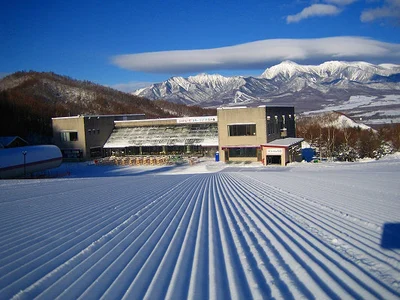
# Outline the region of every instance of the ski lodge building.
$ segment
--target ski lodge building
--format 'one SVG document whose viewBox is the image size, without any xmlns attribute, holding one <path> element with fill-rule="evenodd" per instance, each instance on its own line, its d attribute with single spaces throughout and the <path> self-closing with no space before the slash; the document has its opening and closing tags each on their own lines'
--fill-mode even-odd
<svg viewBox="0 0 400 300">
<path fill-rule="evenodd" d="M 289 162 L 295 161 L 299 155 L 302 138 L 296 138 L 294 107 L 286 107 L 260 106 L 252 108 L 243 107 L 223 108 L 217 109 L 217 116 L 152 119 L 144 119 L 145 115 L 91 115 L 68 117 L 52 118 L 54 143 L 60 148 L 65 159 L 77 159 L 82 160 L 105 156 L 132 156 L 167 155 L 210 156 L 225 162 L 232 161 L 258 161 L 265 165 L 270 164 L 285 165 Z"/>
</svg>

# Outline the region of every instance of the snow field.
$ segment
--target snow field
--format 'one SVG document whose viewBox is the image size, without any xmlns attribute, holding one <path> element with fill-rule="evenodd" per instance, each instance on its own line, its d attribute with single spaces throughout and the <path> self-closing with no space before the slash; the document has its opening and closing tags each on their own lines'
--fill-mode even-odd
<svg viewBox="0 0 400 300">
<path fill-rule="evenodd" d="M 73 298 L 134 299 L 205 299 L 266 299 L 331 298 L 394 299 L 400 297 L 400 250 L 381 248 L 382 228 L 385 223 L 400 223 L 399 156 L 392 160 L 353 164 L 295 164 L 286 168 L 223 167 L 219 164 L 199 165 L 193 168 L 172 169 L 158 173 L 154 170 L 146 173 L 121 169 L 106 176 L 47 180 L 18 180 L 0 181 L 0 239 L 0 299 L 7 299 L 69 299 Z M 101 170 L 91 166 L 91 172 Z"/>
</svg>

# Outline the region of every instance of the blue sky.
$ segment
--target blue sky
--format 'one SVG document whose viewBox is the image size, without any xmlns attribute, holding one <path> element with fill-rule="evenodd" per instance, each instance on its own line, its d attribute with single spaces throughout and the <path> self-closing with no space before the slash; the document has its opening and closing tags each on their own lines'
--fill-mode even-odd
<svg viewBox="0 0 400 300">
<path fill-rule="evenodd" d="M 301 0 L 195 1 L 74 1 L 26 1 L 18 0 L 4 2 L 0 11 L 0 76 L 23 70 L 50 71 L 77 79 L 130 90 L 147 83 L 163 81 L 174 75 L 185 77 L 203 72 L 227 75 L 259 75 L 268 67 L 288 59 L 303 64 L 309 63 L 316 64 L 329 60 L 366 61 L 374 63 L 400 63 L 400 0 L 331 0 L 311 1 Z"/>
</svg>

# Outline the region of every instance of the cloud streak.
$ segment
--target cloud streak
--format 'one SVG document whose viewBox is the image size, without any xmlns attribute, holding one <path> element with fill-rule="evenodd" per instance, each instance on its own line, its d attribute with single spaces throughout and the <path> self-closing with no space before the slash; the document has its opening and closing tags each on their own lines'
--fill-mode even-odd
<svg viewBox="0 0 400 300">
<path fill-rule="evenodd" d="M 397 19 L 397 21 L 400 26 L 400 0 L 386 0 L 383 6 L 372 9 L 364 10 L 361 15 L 360 20 L 365 23 L 366 22 L 372 22 L 376 20 L 376 19 L 393 18 Z"/>
<path fill-rule="evenodd" d="M 325 0 L 326 3 L 329 3 L 341 6 L 348 5 L 353 3 L 357 1 L 358 0 Z"/>
<path fill-rule="evenodd" d="M 304 19 L 306 19 L 312 17 L 318 17 L 334 15 L 338 15 L 341 11 L 339 8 L 333 5 L 327 4 L 315 4 L 310 6 L 303 9 L 300 13 L 293 15 L 291 15 L 287 16 L 286 20 L 288 24 L 293 23 L 299 22 Z"/>
<path fill-rule="evenodd" d="M 275 39 L 265 40 L 214 49 L 167 51 L 120 55 L 115 56 L 111 59 L 113 64 L 121 68 L 140 72 L 170 74 L 220 70 L 237 70 L 262 69 L 274 63 L 278 63 L 284 60 L 291 60 L 304 63 L 311 62 L 316 63 L 330 60 L 371 61 L 375 63 L 383 62 L 400 63 L 400 44 L 387 43 L 360 37 L 331 37 L 329 38 L 307 39 Z"/>
</svg>

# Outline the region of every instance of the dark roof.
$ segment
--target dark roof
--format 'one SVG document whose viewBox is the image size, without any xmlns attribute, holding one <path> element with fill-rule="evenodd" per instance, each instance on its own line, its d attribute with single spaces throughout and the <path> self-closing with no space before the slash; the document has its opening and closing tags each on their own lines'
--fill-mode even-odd
<svg viewBox="0 0 400 300">
<path fill-rule="evenodd" d="M 29 143 L 20 137 L 18 136 L 0 136 L 0 148 L 6 148 L 10 147 L 13 143 L 18 142 L 19 142 L 25 145 L 28 145 Z"/>
<path fill-rule="evenodd" d="M 263 145 L 264 146 L 274 146 L 289 147 L 298 143 L 302 142 L 305 139 L 301 138 L 286 138 L 282 139 L 277 139 L 272 141 L 268 143 Z"/>
</svg>

